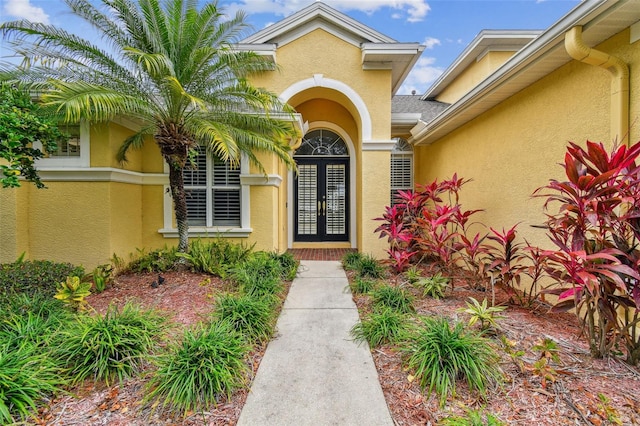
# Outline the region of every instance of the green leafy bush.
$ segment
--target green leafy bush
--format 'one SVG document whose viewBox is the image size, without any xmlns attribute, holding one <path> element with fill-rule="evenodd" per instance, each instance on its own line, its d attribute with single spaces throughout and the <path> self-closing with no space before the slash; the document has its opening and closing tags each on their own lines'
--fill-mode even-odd
<svg viewBox="0 0 640 426">
<path fill-rule="evenodd" d="M 230 269 L 247 259 L 251 253 L 255 244 L 247 247 L 246 245 L 233 243 L 223 238 L 216 238 L 215 240 L 207 241 L 196 239 L 190 242 L 188 253 L 179 253 L 178 256 L 187 260 L 190 264 L 193 271 L 207 273 L 225 278 Z"/>
<path fill-rule="evenodd" d="M 56 285 L 61 282 L 66 280 L 66 276 L 84 276 L 84 268 L 67 263 L 58 263 L 45 260 L 23 261 L 19 260 L 18 262 L 0 265 L 0 302 L 15 293 L 24 293 L 31 296 L 37 293 L 42 293 L 52 298 L 56 291 Z"/>
<path fill-rule="evenodd" d="M 493 349 L 488 340 L 468 330 L 463 323 L 457 322 L 452 328 L 446 318 L 440 317 L 423 317 L 421 326 L 412 338 L 408 340 L 408 345 L 402 349 L 407 359 L 407 364 L 414 374 L 423 390 L 427 388 L 429 393 L 435 391 L 440 397 L 440 405 L 443 407 L 449 394 L 455 395 L 455 388 L 457 379 L 465 379 L 470 389 L 478 391 L 483 397 L 486 393 L 486 389 L 491 382 L 498 382 L 501 377 L 500 369 L 498 364 L 499 358 Z"/>
<path fill-rule="evenodd" d="M 353 326 L 351 330 L 351 334 L 355 341 L 359 343 L 366 341 L 371 348 L 387 343 L 396 343 L 406 338 L 406 333 L 410 324 L 407 318 L 401 313 L 391 309 L 387 308 L 370 314 L 360 322 Z"/>
<path fill-rule="evenodd" d="M 281 267 L 279 262 L 264 252 L 252 253 L 249 258 L 232 269 L 232 277 L 238 283 L 240 290 L 249 295 L 259 297 L 270 295 L 276 295 L 282 292 L 284 288 L 281 279 Z"/>
<path fill-rule="evenodd" d="M 374 279 L 383 278 L 384 268 L 377 259 L 370 255 L 363 255 L 359 261 L 355 266 L 355 270 L 358 276 L 365 278 L 372 278 Z"/>
<path fill-rule="evenodd" d="M 370 292 L 374 290 L 378 283 L 374 280 L 369 279 L 360 277 L 356 277 L 353 281 L 350 286 L 352 293 L 357 294 L 365 294 Z"/>
<path fill-rule="evenodd" d="M 387 285 L 383 285 L 372 291 L 371 295 L 373 298 L 374 306 L 381 308 L 390 308 L 398 311 L 402 313 L 414 312 L 413 301 L 413 296 L 403 288 Z"/>
<path fill-rule="evenodd" d="M 342 258 L 342 265 L 345 270 L 356 270 L 357 266 L 362 259 L 363 255 L 359 252 L 354 251 L 350 251 L 345 254 Z"/>
<path fill-rule="evenodd" d="M 470 296 L 469 301 L 466 302 L 467 307 L 459 310 L 470 315 L 469 326 L 472 326 L 478 322 L 480 323 L 480 328 L 484 331 L 492 327 L 498 328 L 497 320 L 503 318 L 503 317 L 497 314 L 503 311 L 507 308 L 503 306 L 495 306 L 489 307 L 487 303 L 486 297 L 481 304 L 474 298 Z"/>
<path fill-rule="evenodd" d="M 61 330 L 58 347 L 55 355 L 66 364 L 74 382 L 80 382 L 90 377 L 99 380 L 103 380 L 108 384 L 116 379 L 121 380 L 138 371 L 154 346 L 157 339 L 161 337 L 166 325 L 165 317 L 154 311 L 145 311 L 132 304 L 127 304 L 120 310 L 112 305 L 105 314 L 96 316 L 82 315 L 69 327 Z"/>
<path fill-rule="evenodd" d="M 92 285 L 91 282 L 82 282 L 80 278 L 76 276 L 71 277 L 67 277 L 66 280 L 58 284 L 57 293 L 53 296 L 57 299 L 60 300 L 69 306 L 76 310 L 82 310 L 86 302 L 85 298 L 91 294 L 90 289 Z"/>
<path fill-rule="evenodd" d="M 214 321 L 225 321 L 231 324 L 234 329 L 250 341 L 266 341 L 271 338 L 275 325 L 275 312 L 273 308 L 273 303 L 267 298 L 258 298 L 247 295 L 238 296 L 229 294 L 219 296 L 215 303 Z"/>
<path fill-rule="evenodd" d="M 137 255 L 132 255 L 133 258 L 128 265 L 122 268 L 121 272 L 134 272 L 138 273 L 145 272 L 165 272 L 171 270 L 175 265 L 179 258 L 177 255 L 177 247 L 167 247 L 166 244 L 163 248 L 150 251 L 147 254 L 144 249 L 138 249 Z"/>
<path fill-rule="evenodd" d="M 296 260 L 292 254 L 287 252 L 279 254 L 274 252 L 270 252 L 270 256 L 276 260 L 280 264 L 281 268 L 281 276 L 283 280 L 291 281 L 295 278 L 298 270 L 299 265 L 299 261 Z"/>
<path fill-rule="evenodd" d="M 222 395 L 229 397 L 234 390 L 247 385 L 246 375 L 248 368 L 245 358 L 249 347 L 241 335 L 235 331 L 229 322 L 221 321 L 195 331 L 187 330 L 181 343 L 171 347 L 168 354 L 160 358 L 157 372 L 150 378 L 146 402 L 156 401 L 164 407 L 169 406 L 171 411 L 184 412 L 204 408 L 217 404 L 217 398 Z"/>
<path fill-rule="evenodd" d="M 421 277 L 422 279 L 422 272 L 420 268 L 415 265 L 411 265 L 404 273 L 404 275 L 409 282 L 411 284 L 415 284 Z"/>
<path fill-rule="evenodd" d="M 435 299 L 440 299 L 445 297 L 445 291 L 449 283 L 449 278 L 442 276 L 439 272 L 437 274 L 431 277 L 418 279 L 414 284 L 414 285 L 422 290 L 423 296 L 427 296 L 431 297 Z"/>
<path fill-rule="evenodd" d="M 19 419 L 24 420 L 37 408 L 37 403 L 42 397 L 59 391 L 65 383 L 61 376 L 59 369 L 46 353 L 42 352 L 35 346 L 28 342 L 24 341 L 18 345 L 0 344 L 0 424 L 12 424 Z"/>
</svg>

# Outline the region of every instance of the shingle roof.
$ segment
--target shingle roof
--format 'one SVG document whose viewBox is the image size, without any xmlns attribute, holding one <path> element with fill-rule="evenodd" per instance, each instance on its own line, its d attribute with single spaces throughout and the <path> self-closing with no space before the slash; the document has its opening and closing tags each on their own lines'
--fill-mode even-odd
<svg viewBox="0 0 640 426">
<path fill-rule="evenodd" d="M 428 122 L 434 118 L 450 105 L 450 104 L 445 103 L 432 100 L 422 100 L 420 95 L 395 95 L 392 99 L 392 113 L 421 113 L 421 121 Z"/>
</svg>

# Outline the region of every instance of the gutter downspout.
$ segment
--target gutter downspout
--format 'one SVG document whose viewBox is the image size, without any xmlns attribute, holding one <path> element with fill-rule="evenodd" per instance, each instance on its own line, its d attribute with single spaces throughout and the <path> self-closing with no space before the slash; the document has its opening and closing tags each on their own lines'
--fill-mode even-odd
<svg viewBox="0 0 640 426">
<path fill-rule="evenodd" d="M 610 128 L 611 132 L 611 139 L 620 143 L 626 138 L 629 143 L 629 104 L 630 100 L 629 93 L 629 67 L 625 62 L 618 58 L 607 53 L 593 49 L 585 45 L 582 38 L 582 26 L 575 26 L 565 33 L 565 48 L 568 54 L 574 59 L 587 64 L 598 66 L 609 71 L 612 75 L 611 88 L 611 124 Z"/>
</svg>

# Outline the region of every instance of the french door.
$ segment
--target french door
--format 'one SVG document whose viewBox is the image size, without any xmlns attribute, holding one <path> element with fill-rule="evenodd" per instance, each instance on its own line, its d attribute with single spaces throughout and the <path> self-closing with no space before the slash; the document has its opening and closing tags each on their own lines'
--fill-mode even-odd
<svg viewBox="0 0 640 426">
<path fill-rule="evenodd" d="M 335 241 L 348 241 L 349 211 L 349 158 L 310 157 L 297 159 L 298 167 L 298 175 L 295 181 L 294 195 L 295 213 L 294 219 L 295 225 L 295 241 L 308 242 Z"/>
</svg>

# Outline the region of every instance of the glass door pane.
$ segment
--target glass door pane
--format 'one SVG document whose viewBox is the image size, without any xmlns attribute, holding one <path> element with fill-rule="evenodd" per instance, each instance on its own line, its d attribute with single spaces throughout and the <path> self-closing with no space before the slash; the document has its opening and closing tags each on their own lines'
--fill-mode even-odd
<svg viewBox="0 0 640 426">
<path fill-rule="evenodd" d="M 318 231 L 318 217 L 317 198 L 318 166 L 315 164 L 298 164 L 297 203 L 297 213 L 298 235 L 317 235 Z"/>
<path fill-rule="evenodd" d="M 325 231 L 326 235 L 339 235 L 346 234 L 346 168 L 344 164 L 327 164 L 326 169 L 326 210 L 322 208 L 326 215 L 325 226 Z"/>
</svg>

